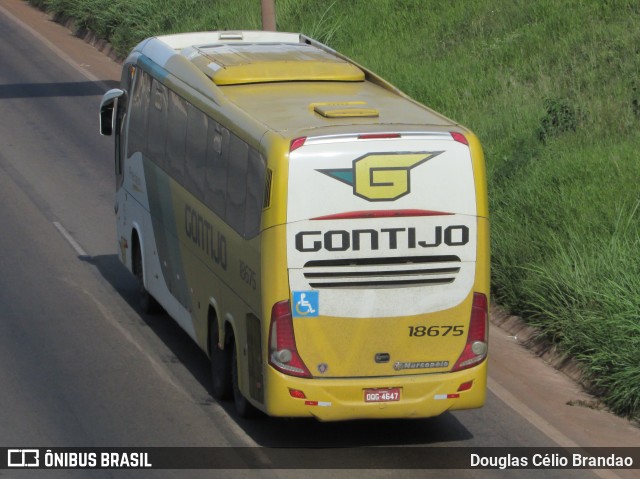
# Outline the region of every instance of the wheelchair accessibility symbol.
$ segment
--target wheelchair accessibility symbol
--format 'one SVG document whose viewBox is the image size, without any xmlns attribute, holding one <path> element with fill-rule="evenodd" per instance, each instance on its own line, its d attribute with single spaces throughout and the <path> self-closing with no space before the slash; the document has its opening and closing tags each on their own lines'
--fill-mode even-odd
<svg viewBox="0 0 640 479">
<path fill-rule="evenodd" d="M 292 311 L 293 317 L 317 317 L 319 314 L 319 291 L 293 291 L 293 302 L 294 306 Z"/>
</svg>

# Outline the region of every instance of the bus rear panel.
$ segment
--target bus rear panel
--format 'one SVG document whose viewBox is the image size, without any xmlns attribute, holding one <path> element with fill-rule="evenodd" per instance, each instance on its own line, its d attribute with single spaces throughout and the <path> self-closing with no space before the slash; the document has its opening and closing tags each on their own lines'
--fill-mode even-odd
<svg viewBox="0 0 640 479">
<path fill-rule="evenodd" d="M 438 131 L 426 132 L 348 134 L 293 139 L 289 159 L 286 224 L 277 226 L 286 243 L 286 273 L 289 290 L 287 297 L 273 304 L 268 346 L 270 368 L 267 375 L 267 412 L 287 416 L 314 416 L 322 420 L 387 417 L 428 417 L 450 410 L 479 407 L 484 403 L 486 386 L 488 260 L 487 219 L 479 216 L 472 154 L 482 155 L 474 135 Z M 263 245 L 263 256 L 273 246 Z"/>
</svg>

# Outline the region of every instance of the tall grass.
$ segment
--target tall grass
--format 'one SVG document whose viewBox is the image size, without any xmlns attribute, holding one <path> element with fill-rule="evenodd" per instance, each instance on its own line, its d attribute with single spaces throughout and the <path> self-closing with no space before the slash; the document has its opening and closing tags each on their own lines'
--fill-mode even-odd
<svg viewBox="0 0 640 479">
<path fill-rule="evenodd" d="M 640 245 L 637 229 L 640 202 L 634 205 L 622 204 L 617 209 L 617 221 L 611 235 L 594 235 L 588 226 L 574 229 L 564 234 L 551 236 L 547 244 L 549 251 L 547 264 L 521 267 L 524 273 L 522 288 L 525 292 L 521 300 L 524 311 L 529 311 L 529 320 L 576 358 L 585 364 L 592 382 L 599 389 L 610 406 L 621 413 L 633 416 L 640 406 L 640 293 L 640 263 L 638 256 Z M 584 236 L 590 236 L 590 241 L 584 241 Z"/>
<path fill-rule="evenodd" d="M 449 1 L 429 0 L 276 0 L 278 30 L 302 32 L 326 43 L 377 72 L 420 101 L 474 129 L 483 142 L 488 166 L 492 223 L 492 275 L 494 299 L 519 313 L 583 363 L 593 383 L 600 387 L 608 404 L 619 414 L 640 417 L 640 225 L 638 209 L 640 198 L 640 136 L 637 132 L 640 126 L 640 4 L 635 0 L 584 1 L 580 0 Z M 77 19 L 80 24 L 111 40 L 122 55 L 146 36 L 169 32 L 226 29 L 260 29 L 260 0 L 35 0 Z"/>
</svg>

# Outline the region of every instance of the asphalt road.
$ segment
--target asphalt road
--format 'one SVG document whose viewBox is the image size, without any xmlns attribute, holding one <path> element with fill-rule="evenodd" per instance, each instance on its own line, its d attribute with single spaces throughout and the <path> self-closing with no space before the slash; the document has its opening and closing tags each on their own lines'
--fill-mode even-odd
<svg viewBox="0 0 640 479">
<path fill-rule="evenodd" d="M 0 447 L 251 446 L 323 448 L 371 446 L 462 446 L 523 447 L 640 445 L 640 435 L 629 425 L 603 413 L 577 409 L 550 411 L 558 417 L 578 416 L 566 427 L 539 409 L 518 399 L 524 383 L 508 368 L 495 367 L 486 408 L 447 414 L 437 418 L 411 421 L 370 421 L 324 424 L 311 420 L 239 419 L 229 404 L 220 404 L 210 398 L 208 359 L 167 315 L 146 316 L 137 309 L 136 284 L 116 256 L 112 138 L 99 137 L 97 108 L 103 91 L 114 84 L 119 68 L 38 14 L 27 14 L 45 23 L 27 28 L 16 17 L 25 7 L 12 0 L 0 7 L 0 273 Z M 91 471 L 91 477 L 221 477 L 300 477 L 300 471 L 102 471 Z M 409 470 L 329 471 L 318 470 L 304 473 L 305 477 L 497 477 L 502 471 L 459 470 L 434 472 Z M 635 471 L 562 471 L 511 470 L 508 477 L 638 477 Z M 30 476 L 0 471 L 0 477 L 88 477 L 87 471 L 33 471 Z M 519 351 L 532 381 L 552 374 L 526 352 Z M 586 435 L 583 421 L 614 425 L 618 428 Z M 621 443 L 597 443 L 604 434 L 626 437 Z M 50 28 L 62 37 L 42 42 Z M 495 345 L 509 340 L 505 333 L 496 332 Z"/>
</svg>

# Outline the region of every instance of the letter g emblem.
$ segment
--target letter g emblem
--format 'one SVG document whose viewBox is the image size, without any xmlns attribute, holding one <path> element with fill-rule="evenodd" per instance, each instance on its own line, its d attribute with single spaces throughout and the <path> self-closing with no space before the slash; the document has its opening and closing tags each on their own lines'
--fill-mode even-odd
<svg viewBox="0 0 640 479">
<path fill-rule="evenodd" d="M 410 193 L 410 170 L 415 167 L 427 161 L 433 154 L 417 153 L 419 154 L 371 154 L 356 160 L 354 164 L 354 194 L 372 201 L 385 201 L 395 200 Z"/>
<path fill-rule="evenodd" d="M 421 152 L 419 153 L 370 153 L 353 161 L 353 167 L 349 169 L 317 170 L 329 176 L 353 187 L 353 194 L 369 201 L 393 201 L 410 193 L 411 186 L 410 177 L 410 170 L 440 154 L 442 152 Z"/>
</svg>

